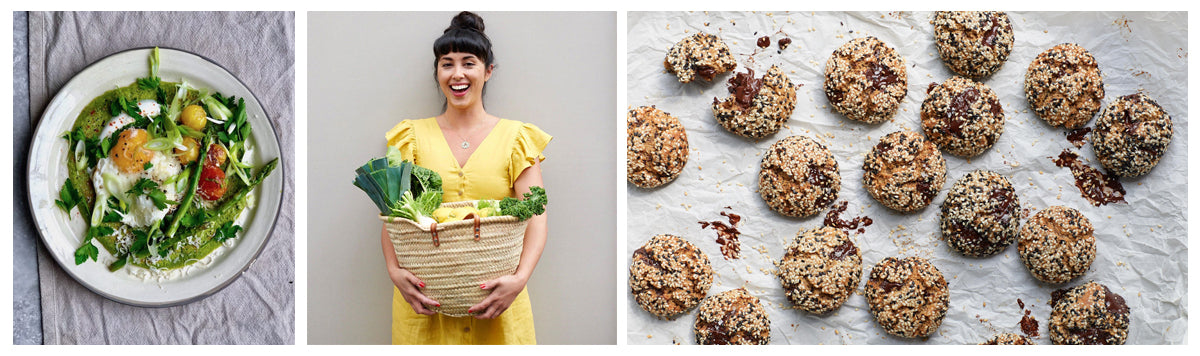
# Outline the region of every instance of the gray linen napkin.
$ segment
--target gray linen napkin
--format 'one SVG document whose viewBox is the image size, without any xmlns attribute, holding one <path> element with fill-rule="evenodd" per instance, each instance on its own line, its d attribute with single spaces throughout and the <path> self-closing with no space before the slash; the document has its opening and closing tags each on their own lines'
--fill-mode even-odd
<svg viewBox="0 0 1200 356">
<path fill-rule="evenodd" d="M 285 184 L 282 209 L 273 234 L 256 262 L 237 280 L 213 296 L 185 305 L 166 308 L 139 308 L 110 301 L 91 292 L 74 280 L 41 247 L 38 254 L 44 340 L 48 344 L 294 344 L 294 165 L 294 14 L 290 12 L 131 12 L 57 13 L 33 12 L 28 15 L 30 118 L 29 131 L 18 135 L 30 135 L 47 104 L 62 86 L 87 65 L 108 55 L 132 48 L 157 46 L 175 48 L 199 54 L 221 65 L 246 84 L 260 101 L 279 134 Z M 15 196 L 20 198 L 26 195 L 22 186 Z M 32 230 L 32 222 L 18 224 Z"/>
</svg>

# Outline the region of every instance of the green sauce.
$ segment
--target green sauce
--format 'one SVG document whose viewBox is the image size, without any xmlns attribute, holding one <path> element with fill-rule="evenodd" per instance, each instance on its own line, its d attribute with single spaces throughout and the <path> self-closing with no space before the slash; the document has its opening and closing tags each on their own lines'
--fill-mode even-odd
<svg viewBox="0 0 1200 356">
<path fill-rule="evenodd" d="M 166 248 L 171 251 L 164 257 L 152 264 L 146 259 L 129 256 L 128 264 L 150 269 L 171 270 L 190 265 L 206 257 L 223 244 L 213 238 L 217 228 L 225 223 L 234 221 L 247 206 L 250 190 L 238 179 L 231 175 L 226 177 L 227 193 L 217 204 L 216 213 L 209 212 L 210 217 L 205 223 L 191 228 L 181 229 L 177 235 L 178 239 L 174 246 L 159 246 L 160 249 Z M 71 129 L 80 129 L 86 139 L 98 139 L 105 123 L 112 118 L 109 107 L 123 98 L 129 103 L 147 99 L 157 99 L 158 91 L 143 89 L 133 82 L 129 85 L 110 90 L 92 100 L 81 112 Z M 85 221 L 89 221 L 96 194 L 88 167 L 77 167 L 74 157 L 75 147 L 70 147 L 70 153 L 67 163 L 70 181 L 84 199 L 80 200 L 78 208 Z M 116 236 L 100 236 L 95 239 L 112 255 L 118 256 Z M 160 104 L 170 103 L 180 83 L 168 82 L 161 82 L 161 86 L 165 96 Z M 200 94 L 196 91 L 188 90 L 187 99 L 195 99 Z M 103 223 L 115 230 L 122 228 L 121 223 Z M 197 246 L 188 243 L 190 236 L 196 237 L 189 240 L 198 241 Z"/>
</svg>

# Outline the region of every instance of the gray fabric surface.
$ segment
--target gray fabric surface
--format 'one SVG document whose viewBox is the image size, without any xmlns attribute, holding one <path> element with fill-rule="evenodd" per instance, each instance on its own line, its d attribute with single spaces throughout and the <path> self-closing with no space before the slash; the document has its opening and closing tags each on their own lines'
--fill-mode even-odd
<svg viewBox="0 0 1200 356">
<path fill-rule="evenodd" d="M 14 196 L 13 219 L 15 223 L 13 245 L 13 343 L 17 345 L 38 344 L 42 343 L 41 317 L 37 264 L 38 236 L 29 224 L 30 216 L 28 201 L 20 196 Z M 27 159 L 25 153 L 30 142 L 28 134 L 31 130 L 29 114 L 27 43 L 27 14 L 23 12 L 13 12 L 13 101 L 14 147 L 14 192 L 23 192 L 26 185 L 25 170 Z M 22 230 L 22 226 L 30 228 Z"/>
<path fill-rule="evenodd" d="M 41 13 L 29 13 L 29 45 L 30 129 L 22 135 L 28 136 L 51 98 L 62 86 L 87 65 L 108 55 L 131 48 L 155 46 L 175 48 L 199 54 L 221 65 L 246 84 L 260 101 L 279 134 L 285 185 L 282 209 L 273 234 L 256 263 L 233 283 L 211 297 L 185 305 L 166 308 L 140 308 L 112 302 L 89 291 L 66 274 L 43 248 L 39 248 L 39 267 L 44 344 L 294 344 L 295 289 L 294 284 L 294 70 L 294 14 L 290 12 L 251 13 L 157 12 Z M 19 221 L 17 230 L 35 234 L 31 221 Z M 14 195 L 25 197 L 23 186 Z"/>
</svg>

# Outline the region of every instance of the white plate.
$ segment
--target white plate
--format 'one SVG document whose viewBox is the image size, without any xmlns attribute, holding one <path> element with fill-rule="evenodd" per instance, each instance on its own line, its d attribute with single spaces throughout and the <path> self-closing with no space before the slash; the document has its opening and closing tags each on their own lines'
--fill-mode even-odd
<svg viewBox="0 0 1200 356">
<path fill-rule="evenodd" d="M 243 226 L 247 229 L 232 248 L 227 247 L 204 268 L 191 268 L 187 275 L 160 282 L 144 281 L 123 270 L 109 273 L 105 259 L 114 260 L 104 248 L 100 248 L 100 262 L 90 260 L 78 266 L 74 262 L 74 252 L 80 245 L 87 225 L 76 208 L 68 216 L 54 202 L 68 174 L 66 166 L 68 151 L 67 142 L 60 136 L 71 129 L 81 110 L 95 98 L 116 87 L 130 85 L 136 78 L 148 76 L 150 48 L 129 50 L 111 55 L 88 66 L 68 82 L 51 101 L 39 122 L 29 153 L 29 197 L 36 226 L 49 253 L 69 275 L 89 289 L 109 299 L 130 305 L 162 307 L 189 303 L 213 294 L 232 282 L 250 266 L 264 247 L 273 230 L 280 209 L 285 165 L 281 162 L 253 193 L 254 206 Z M 259 102 L 248 88 L 225 69 L 203 57 L 184 51 L 160 48 L 160 76 L 164 81 L 177 82 L 184 78 L 194 87 L 204 88 L 246 99 L 248 119 L 253 128 L 252 139 L 255 149 L 253 162 L 259 165 L 281 155 L 275 130 Z"/>
</svg>

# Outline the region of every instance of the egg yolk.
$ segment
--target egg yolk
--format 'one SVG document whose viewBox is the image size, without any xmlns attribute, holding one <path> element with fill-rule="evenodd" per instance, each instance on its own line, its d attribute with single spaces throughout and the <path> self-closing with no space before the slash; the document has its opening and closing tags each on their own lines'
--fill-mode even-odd
<svg viewBox="0 0 1200 356">
<path fill-rule="evenodd" d="M 121 132 L 115 144 L 111 149 L 110 157 L 118 168 L 123 173 L 136 173 L 144 171 L 144 165 L 153 158 L 154 152 L 144 148 L 145 144 L 149 141 L 150 137 L 149 133 L 141 129 L 128 129 Z"/>
</svg>

